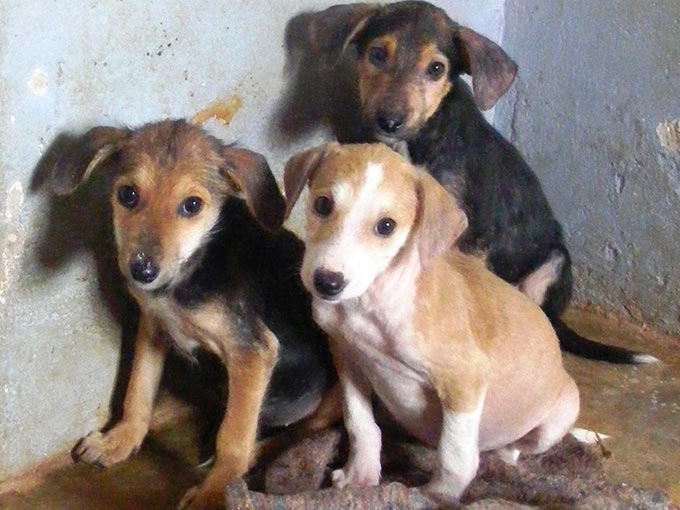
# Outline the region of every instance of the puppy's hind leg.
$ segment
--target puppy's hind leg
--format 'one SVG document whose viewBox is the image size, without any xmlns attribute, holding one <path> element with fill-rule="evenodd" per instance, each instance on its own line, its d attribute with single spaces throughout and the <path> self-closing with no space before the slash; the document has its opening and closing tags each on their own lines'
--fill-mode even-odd
<svg viewBox="0 0 680 510">
<path fill-rule="evenodd" d="M 574 381 L 569 377 L 565 382 L 558 398 L 541 424 L 511 446 L 518 448 L 522 453 L 537 454 L 543 453 L 556 444 L 567 434 L 578 417 L 580 402 L 578 389 Z"/>
<path fill-rule="evenodd" d="M 140 317 L 131 372 L 123 406 L 123 415 L 121 421 L 106 433 L 92 432 L 78 443 L 73 451 L 73 457 L 87 463 L 106 467 L 122 461 L 138 450 L 147 433 L 152 416 L 153 404 L 160 380 L 168 346 L 159 335 L 159 331 L 150 317 L 143 313 Z"/>
<path fill-rule="evenodd" d="M 538 305 L 543 306 L 549 288 L 560 278 L 564 264 L 566 260 L 564 254 L 558 251 L 553 251 L 545 262 L 519 282 L 518 289 Z"/>
<path fill-rule="evenodd" d="M 495 452 L 502 461 L 509 465 L 515 466 L 519 457 L 520 453 L 521 453 L 519 449 L 515 448 L 511 445 L 499 449 L 495 451 Z"/>
</svg>

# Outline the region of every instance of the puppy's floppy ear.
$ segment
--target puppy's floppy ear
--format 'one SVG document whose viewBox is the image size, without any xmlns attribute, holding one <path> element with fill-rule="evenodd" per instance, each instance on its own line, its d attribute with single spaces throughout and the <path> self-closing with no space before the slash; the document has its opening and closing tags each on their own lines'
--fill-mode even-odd
<svg viewBox="0 0 680 510">
<path fill-rule="evenodd" d="M 437 256 L 449 249 L 465 230 L 468 224 L 467 216 L 457 203 L 455 198 L 430 175 L 424 171 L 420 171 L 419 179 L 416 185 L 416 191 L 418 202 L 418 207 L 414 240 L 422 265 L 426 266 Z"/>
<path fill-rule="evenodd" d="M 285 217 L 289 216 L 302 191 L 307 183 L 311 182 L 315 172 L 319 167 L 327 154 L 332 148 L 338 146 L 337 142 L 331 142 L 331 143 L 318 146 L 297 154 L 291 157 L 286 164 L 284 171 L 284 188 L 287 203 Z"/>
<path fill-rule="evenodd" d="M 517 65 L 498 45 L 481 35 L 466 27 L 458 27 L 454 37 L 454 42 L 461 53 L 465 70 L 472 77 L 474 98 L 476 103 L 481 110 L 488 110 L 502 97 L 514 81 L 517 71 Z"/>
<path fill-rule="evenodd" d="M 361 3 L 355 3 L 347 5 L 336 5 L 319 12 L 307 12 L 297 15 L 288 22 L 285 33 L 286 49 L 289 54 L 294 54 L 298 51 L 310 51 L 338 58 L 370 18 L 379 8 L 377 4 Z"/>
<path fill-rule="evenodd" d="M 284 218 L 285 203 L 275 179 L 264 156 L 255 152 L 243 148 L 225 147 L 222 150 L 223 170 L 235 195 L 242 196 L 254 217 L 266 228 L 272 231 L 278 230 L 283 222 Z"/>
<path fill-rule="evenodd" d="M 71 193 L 90 177 L 92 173 L 104 163 L 108 158 L 122 149 L 125 142 L 133 131 L 123 128 L 105 127 L 101 126 L 90 129 L 85 135 L 73 139 L 69 146 L 65 148 L 57 160 L 51 171 L 51 183 L 52 191 L 57 195 L 65 195 Z"/>
</svg>

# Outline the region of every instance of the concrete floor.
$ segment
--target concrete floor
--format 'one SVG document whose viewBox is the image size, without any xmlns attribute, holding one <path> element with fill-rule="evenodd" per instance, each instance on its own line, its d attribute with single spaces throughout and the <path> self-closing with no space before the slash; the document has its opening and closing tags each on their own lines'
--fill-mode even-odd
<svg viewBox="0 0 680 510">
<path fill-rule="evenodd" d="M 584 312 L 571 311 L 566 318 L 578 331 L 593 337 L 645 350 L 664 360 L 660 365 L 635 367 L 610 365 L 565 356 L 566 368 L 576 379 L 581 390 L 582 410 L 578 425 L 612 436 L 603 445 L 612 453 L 605 463 L 608 473 L 613 481 L 649 488 L 661 488 L 667 491 L 674 503 L 680 503 L 680 345 L 678 340 L 664 338 Z M 5 485 L 6 492 L 0 495 L 0 509 L 15 510 L 72 510 L 173 509 L 186 489 L 193 485 L 200 475 L 193 467 L 198 461 L 198 435 L 185 411 L 184 417 L 171 424 L 156 426 L 145 443 L 141 453 L 121 465 L 105 470 L 70 463 L 41 477 Z"/>
<path fill-rule="evenodd" d="M 675 504 L 680 504 L 680 343 L 678 339 L 664 338 L 613 320 L 606 320 L 594 314 L 576 311 L 572 311 L 565 317 L 579 332 L 588 336 L 635 348 L 654 355 L 663 361 L 659 365 L 621 366 L 583 360 L 569 355 L 564 357 L 565 366 L 577 381 L 581 396 L 581 412 L 578 422 L 579 426 L 612 436 L 603 444 L 612 454 L 605 465 L 611 480 L 647 488 L 660 488 L 666 491 Z"/>
</svg>

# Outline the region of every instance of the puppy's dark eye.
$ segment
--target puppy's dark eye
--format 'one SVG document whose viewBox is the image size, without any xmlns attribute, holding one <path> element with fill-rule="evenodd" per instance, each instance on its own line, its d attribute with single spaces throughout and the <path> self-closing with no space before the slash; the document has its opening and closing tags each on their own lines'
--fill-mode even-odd
<svg viewBox="0 0 680 510">
<path fill-rule="evenodd" d="M 180 216 L 189 217 L 196 215 L 202 208 L 203 202 L 201 198 L 195 196 L 191 196 L 183 201 L 180 207 L 179 212 Z"/>
<path fill-rule="evenodd" d="M 387 58 L 387 51 L 383 48 L 378 46 L 374 46 L 369 49 L 368 57 L 370 62 L 376 65 L 380 65 L 386 62 Z"/>
<path fill-rule="evenodd" d="M 122 185 L 118 190 L 118 200 L 121 205 L 129 209 L 132 209 L 138 204 L 139 198 L 137 191 L 135 188 L 129 185 Z"/>
<path fill-rule="evenodd" d="M 391 235 L 394 230 L 396 226 L 396 221 L 391 218 L 383 218 L 379 220 L 375 226 L 375 230 L 378 235 L 382 237 L 387 237 Z"/>
<path fill-rule="evenodd" d="M 432 79 L 435 80 L 439 79 L 443 74 L 445 70 L 445 66 L 442 62 L 434 61 L 428 66 L 427 71 L 428 76 Z"/>
<path fill-rule="evenodd" d="M 331 198 L 322 195 L 317 198 L 314 203 L 314 209 L 316 213 L 320 216 L 325 217 L 331 213 L 333 209 L 333 202 Z"/>
</svg>

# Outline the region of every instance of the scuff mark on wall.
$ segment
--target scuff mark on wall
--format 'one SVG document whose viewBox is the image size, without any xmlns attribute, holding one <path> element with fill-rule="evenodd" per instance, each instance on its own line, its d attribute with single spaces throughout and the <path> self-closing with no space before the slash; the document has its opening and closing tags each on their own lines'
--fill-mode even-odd
<svg viewBox="0 0 680 510">
<path fill-rule="evenodd" d="M 657 126 L 656 131 L 657 136 L 662 146 L 667 150 L 680 152 L 680 119 L 673 121 L 664 121 Z"/>
<path fill-rule="evenodd" d="M 27 87 L 33 94 L 37 95 L 42 96 L 46 95 L 48 86 L 47 75 L 44 71 L 38 68 L 33 71 L 30 77 L 27 81 Z"/>
<path fill-rule="evenodd" d="M 2 221 L 0 225 L 0 304 L 5 304 L 5 296 L 13 281 L 17 278 L 20 268 L 26 234 L 20 220 L 20 214 L 24 199 L 24 191 L 20 182 L 15 182 L 7 192 L 5 212 L 1 215 Z"/>
</svg>

